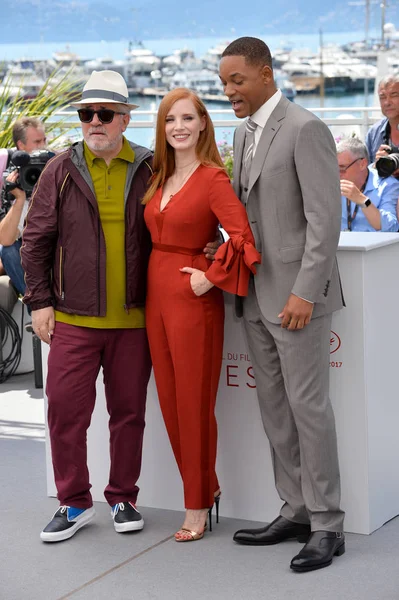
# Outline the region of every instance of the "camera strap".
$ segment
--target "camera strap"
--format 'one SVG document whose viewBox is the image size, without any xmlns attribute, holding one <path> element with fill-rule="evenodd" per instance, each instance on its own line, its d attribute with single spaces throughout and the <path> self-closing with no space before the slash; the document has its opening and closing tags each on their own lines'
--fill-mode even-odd
<svg viewBox="0 0 399 600">
<path fill-rule="evenodd" d="M 388 145 L 391 149 L 391 153 L 398 153 L 399 149 L 398 145 L 393 142 L 391 136 L 391 126 L 389 122 L 388 122 L 384 133 L 383 140 L 384 144 Z"/>
<path fill-rule="evenodd" d="M 383 137 L 383 140 L 384 144 L 389 145 L 390 145 L 391 127 L 389 122 L 388 122 L 385 129 Z"/>
</svg>

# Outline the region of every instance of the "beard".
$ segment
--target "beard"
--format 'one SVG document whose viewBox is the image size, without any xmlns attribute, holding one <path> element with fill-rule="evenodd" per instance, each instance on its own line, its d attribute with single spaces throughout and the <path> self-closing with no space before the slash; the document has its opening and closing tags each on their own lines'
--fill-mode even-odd
<svg viewBox="0 0 399 600">
<path fill-rule="evenodd" d="M 121 132 L 114 136 L 110 136 L 108 132 L 103 127 L 89 128 L 89 130 L 84 137 L 86 143 L 90 150 L 94 152 L 111 152 L 117 148 L 119 152 L 119 149 L 122 143 L 123 136 Z M 103 134 L 100 136 L 95 134 Z"/>
</svg>

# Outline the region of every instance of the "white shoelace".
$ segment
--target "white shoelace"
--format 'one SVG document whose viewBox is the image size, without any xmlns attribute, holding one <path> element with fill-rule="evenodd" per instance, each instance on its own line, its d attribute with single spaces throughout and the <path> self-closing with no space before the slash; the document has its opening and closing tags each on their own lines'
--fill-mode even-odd
<svg viewBox="0 0 399 600">
<path fill-rule="evenodd" d="M 122 502 L 116 505 L 113 510 L 113 515 L 115 516 L 119 511 L 119 510 L 123 511 L 125 508 L 125 504 Z"/>
</svg>

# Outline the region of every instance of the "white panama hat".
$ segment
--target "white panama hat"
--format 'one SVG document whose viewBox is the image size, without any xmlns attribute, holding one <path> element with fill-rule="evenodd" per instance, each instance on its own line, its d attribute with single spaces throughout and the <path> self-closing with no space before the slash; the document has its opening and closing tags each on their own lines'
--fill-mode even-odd
<svg viewBox="0 0 399 600">
<path fill-rule="evenodd" d="M 103 103 L 115 103 L 125 105 L 131 110 L 138 108 L 138 105 L 128 103 L 128 91 L 126 83 L 124 79 L 120 73 L 110 70 L 105 70 L 101 71 L 93 71 L 83 89 L 81 100 L 76 103 L 72 103 L 71 106 L 78 108 L 84 107 L 88 104 Z"/>
</svg>

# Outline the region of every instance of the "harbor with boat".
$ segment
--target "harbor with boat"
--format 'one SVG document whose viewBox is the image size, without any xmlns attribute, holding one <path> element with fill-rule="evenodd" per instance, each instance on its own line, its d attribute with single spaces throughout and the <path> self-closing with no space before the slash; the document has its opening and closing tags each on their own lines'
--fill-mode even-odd
<svg viewBox="0 0 399 600">
<path fill-rule="evenodd" d="M 131 96 L 157 100 L 173 88 L 183 86 L 196 90 L 206 102 L 227 103 L 218 75 L 218 66 L 222 52 L 229 42 L 227 40 L 208 48 L 202 55 L 197 55 L 188 45 L 175 49 L 171 54 L 155 52 L 141 42 L 127 44 L 122 60 L 105 55 L 94 58 L 84 58 L 67 46 L 63 49 L 55 51 L 46 59 L 27 56 L 1 61 L 0 66 L 0 91 L 6 84 L 11 96 L 18 93 L 27 99 L 35 97 L 50 75 L 56 73 L 56 78 L 70 77 L 72 93 L 79 94 L 88 74 L 95 70 L 111 69 L 120 72 L 127 82 Z M 393 24 L 387 23 L 384 27 L 384 39 L 352 42 L 341 45 L 334 43 L 320 44 L 317 50 L 285 46 L 272 50 L 275 75 L 279 87 L 291 101 L 297 96 L 310 95 L 353 95 L 367 89 L 372 94 L 378 71 L 377 60 L 383 52 L 390 72 L 397 72 L 399 68 L 399 32 Z"/>
</svg>

